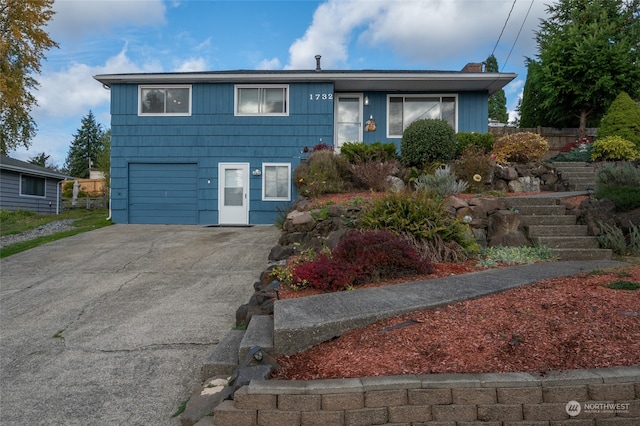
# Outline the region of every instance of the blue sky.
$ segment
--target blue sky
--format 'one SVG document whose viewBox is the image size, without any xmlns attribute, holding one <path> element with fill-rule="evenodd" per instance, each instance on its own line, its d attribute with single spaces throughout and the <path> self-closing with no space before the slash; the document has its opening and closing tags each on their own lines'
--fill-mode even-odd
<svg viewBox="0 0 640 426">
<path fill-rule="evenodd" d="M 56 0 L 54 7 L 56 13 L 48 28 L 50 35 L 61 47 L 47 52 L 38 81 L 41 88 L 35 93 L 40 106 L 32 111 L 39 130 L 28 151 L 21 148 L 8 154 L 13 157 L 26 161 L 44 151 L 53 165 L 63 166 L 74 135 L 81 126 L 81 119 L 91 110 L 105 129 L 110 127 L 109 92 L 93 79 L 95 74 L 116 73 L 235 70 L 240 69 L 315 69 L 315 54 L 322 55 L 322 69 L 391 69 L 460 70 L 467 62 L 482 62 L 492 53 L 504 26 L 504 31 L 494 53 L 503 72 L 516 72 L 519 77 L 505 88 L 510 112 L 515 108 L 526 78 L 525 57 L 536 57 L 534 34 L 550 0 L 328 0 L 324 1 L 290 0 L 286 1 L 208 0 Z"/>
</svg>

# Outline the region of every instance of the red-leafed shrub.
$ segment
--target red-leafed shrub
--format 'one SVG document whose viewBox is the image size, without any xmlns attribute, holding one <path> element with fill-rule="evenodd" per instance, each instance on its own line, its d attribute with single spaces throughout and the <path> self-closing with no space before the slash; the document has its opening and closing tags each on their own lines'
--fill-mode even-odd
<svg viewBox="0 0 640 426">
<path fill-rule="evenodd" d="M 352 265 L 340 261 L 329 257 L 324 254 L 320 254 L 314 261 L 297 264 L 293 270 L 293 283 L 302 286 L 307 285 L 310 287 L 326 291 L 335 291 L 342 290 L 352 285 L 356 279 L 357 273 Z"/>
<path fill-rule="evenodd" d="M 321 255 L 313 261 L 296 265 L 293 271 L 293 282 L 298 285 L 305 284 L 311 287 L 327 291 L 336 291 L 360 284 L 378 281 L 383 279 L 422 274 L 433 273 L 433 268 L 430 262 L 421 258 L 417 251 L 405 240 L 388 231 L 372 231 L 370 232 L 352 232 L 342 240 L 333 251 L 330 257 L 326 255 Z"/>
<path fill-rule="evenodd" d="M 560 152 L 565 153 L 571 152 L 572 150 L 581 146 L 582 145 L 589 144 L 593 143 L 593 138 L 589 137 L 584 137 L 565 144 L 560 150 Z"/>
</svg>

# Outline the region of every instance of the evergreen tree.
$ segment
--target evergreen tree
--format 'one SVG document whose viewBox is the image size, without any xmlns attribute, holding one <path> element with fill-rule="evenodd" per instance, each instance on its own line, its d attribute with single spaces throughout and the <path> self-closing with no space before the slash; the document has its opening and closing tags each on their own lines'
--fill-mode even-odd
<svg viewBox="0 0 640 426">
<path fill-rule="evenodd" d="M 96 166 L 103 172 L 104 178 L 104 187 L 107 192 L 110 187 L 110 167 L 111 162 L 110 153 L 110 148 L 111 131 L 110 129 L 103 133 L 102 140 L 102 149 L 97 158 Z"/>
<path fill-rule="evenodd" d="M 90 172 L 90 168 L 95 165 L 100 152 L 103 150 L 104 136 L 105 132 L 100 124 L 97 123 L 92 112 L 90 110 L 88 115 L 82 118 L 81 123 L 81 127 L 75 134 L 66 159 L 64 168 L 69 175 L 79 178 L 89 178 Z"/>
<path fill-rule="evenodd" d="M 49 167 L 48 162 L 48 161 L 50 157 L 48 154 L 47 156 L 45 152 L 42 152 L 33 157 L 30 158 L 29 163 L 43 167 Z"/>
<path fill-rule="evenodd" d="M 627 93 L 621 92 L 616 98 L 605 115 L 598 130 L 598 138 L 610 136 L 619 136 L 634 143 L 640 150 L 640 108 Z"/>
<path fill-rule="evenodd" d="M 574 125 L 579 124 L 580 136 L 585 136 L 588 118 L 597 124 L 608 107 L 620 91 L 625 91 L 633 97 L 640 95 L 640 50 L 637 45 L 640 38 L 640 0 L 562 0 L 546 7 L 549 18 L 541 22 L 536 38 L 538 45 L 538 69 L 536 73 L 536 93 L 542 113 L 538 115 L 535 125 L 547 126 L 556 124 Z"/>
<path fill-rule="evenodd" d="M 506 124 L 508 121 L 508 116 L 506 102 L 506 96 L 504 90 L 501 89 L 489 97 L 488 111 L 490 119 Z M 493 54 L 486 59 L 486 72 L 499 72 L 499 68 L 497 60 Z"/>
</svg>

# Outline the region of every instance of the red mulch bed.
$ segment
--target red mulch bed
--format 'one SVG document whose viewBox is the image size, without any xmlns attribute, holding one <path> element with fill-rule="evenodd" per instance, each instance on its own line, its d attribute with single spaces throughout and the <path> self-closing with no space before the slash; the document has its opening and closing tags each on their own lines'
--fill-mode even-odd
<svg viewBox="0 0 640 426">
<path fill-rule="evenodd" d="M 271 376 L 275 379 L 300 380 L 410 374 L 503 372 L 543 372 L 554 370 L 640 365 L 640 290 L 612 290 L 605 285 L 621 280 L 640 283 L 640 266 L 630 266 L 600 274 L 590 273 L 564 278 L 551 279 L 529 286 L 432 310 L 418 311 L 377 322 L 365 328 L 350 331 L 337 338 L 295 355 L 277 357 L 281 367 Z M 435 276 L 465 272 L 466 268 L 474 269 L 470 261 L 463 264 L 439 264 Z"/>
</svg>

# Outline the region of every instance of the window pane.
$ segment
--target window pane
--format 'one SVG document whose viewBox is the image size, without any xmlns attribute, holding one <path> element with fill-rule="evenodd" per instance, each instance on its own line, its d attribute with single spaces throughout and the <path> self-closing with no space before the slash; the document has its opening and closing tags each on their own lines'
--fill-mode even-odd
<svg viewBox="0 0 640 426">
<path fill-rule="evenodd" d="M 441 107 L 442 115 L 442 119 L 448 122 L 454 130 L 456 129 L 455 116 L 455 97 L 443 97 Z"/>
<path fill-rule="evenodd" d="M 238 104 L 237 102 L 238 113 L 249 114 L 259 114 L 259 88 L 239 88 L 238 91 Z"/>
<path fill-rule="evenodd" d="M 28 176 L 23 175 L 21 181 L 21 195 L 45 196 L 45 184 L 46 180 L 43 178 Z"/>
<path fill-rule="evenodd" d="M 277 197 L 282 198 L 289 198 L 289 168 L 284 166 L 279 166 L 281 167 L 277 167 Z"/>
<path fill-rule="evenodd" d="M 189 88 L 172 88 L 167 90 L 167 98 L 166 113 L 189 113 Z"/>
<path fill-rule="evenodd" d="M 402 112 L 403 102 L 403 98 L 399 97 L 390 97 L 389 100 L 389 135 L 394 135 L 398 136 L 403 134 L 403 121 Z"/>
<path fill-rule="evenodd" d="M 265 198 L 290 198 L 289 189 L 290 185 L 289 174 L 289 167 L 285 166 L 265 166 L 264 173 L 265 173 L 264 180 L 264 194 Z"/>
<path fill-rule="evenodd" d="M 263 93 L 264 99 L 262 113 L 285 113 L 285 95 L 286 89 L 280 88 L 264 88 Z"/>
<path fill-rule="evenodd" d="M 164 113 L 164 90 L 158 89 L 141 89 L 142 97 L 142 113 Z"/>
<path fill-rule="evenodd" d="M 405 101 L 403 115 L 404 115 L 403 130 L 413 122 L 419 119 L 440 119 L 440 113 L 439 104 L 440 106 L 439 98 L 406 98 Z"/>
</svg>

